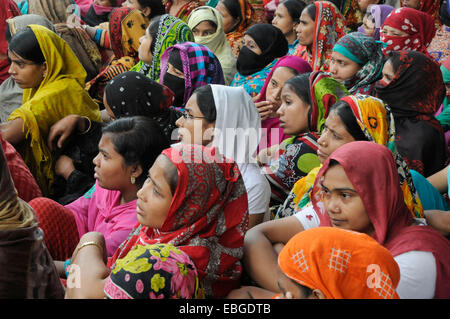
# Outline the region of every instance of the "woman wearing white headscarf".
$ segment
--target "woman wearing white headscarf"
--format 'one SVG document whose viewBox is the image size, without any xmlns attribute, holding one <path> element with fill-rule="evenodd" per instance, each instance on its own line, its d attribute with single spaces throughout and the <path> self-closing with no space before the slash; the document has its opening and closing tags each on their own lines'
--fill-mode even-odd
<svg viewBox="0 0 450 319">
<path fill-rule="evenodd" d="M 224 75 L 226 86 L 231 83 L 236 72 L 236 59 L 232 52 L 232 50 L 224 32 L 222 18 L 221 14 L 214 8 L 206 6 L 202 6 L 194 10 L 191 14 L 188 21 L 188 26 L 193 32 L 196 43 L 207 46 L 217 57 L 221 64 Z"/>
<path fill-rule="evenodd" d="M 226 157 L 235 160 L 242 174 L 248 197 L 249 221 L 249 228 L 261 222 L 268 211 L 271 191 L 270 186 L 266 178 L 261 172 L 256 159 L 256 150 L 261 137 L 261 122 L 259 114 L 249 94 L 241 87 L 231 87 L 213 84 L 200 87 L 194 91 L 187 103 L 182 117 L 176 123 L 179 128 L 178 132 L 182 144 L 201 144 L 206 145 L 210 143 L 218 149 L 220 153 Z M 202 134 L 199 139 L 198 127 L 202 127 Z M 209 129 L 214 130 L 212 136 L 205 131 Z"/>
</svg>

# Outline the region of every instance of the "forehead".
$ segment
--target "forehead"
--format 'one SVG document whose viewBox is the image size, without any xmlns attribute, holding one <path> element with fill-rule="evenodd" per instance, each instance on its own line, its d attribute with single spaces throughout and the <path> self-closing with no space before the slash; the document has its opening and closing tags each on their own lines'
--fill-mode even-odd
<svg viewBox="0 0 450 319">
<path fill-rule="evenodd" d="M 277 68 L 276 68 L 273 73 L 271 78 L 276 80 L 279 81 L 281 80 L 285 82 L 289 79 L 293 77 L 294 75 L 293 70 L 288 67 L 282 66 Z"/>
<path fill-rule="evenodd" d="M 326 170 L 322 184 L 330 190 L 337 188 L 349 188 L 354 189 L 354 188 L 345 171 L 342 165 L 341 164 L 337 164 L 331 167 L 330 167 Z"/>
<path fill-rule="evenodd" d="M 342 61 L 350 63 L 352 62 L 354 62 L 340 53 L 336 51 L 332 51 L 331 57 L 335 59 L 336 60 Z"/>
</svg>

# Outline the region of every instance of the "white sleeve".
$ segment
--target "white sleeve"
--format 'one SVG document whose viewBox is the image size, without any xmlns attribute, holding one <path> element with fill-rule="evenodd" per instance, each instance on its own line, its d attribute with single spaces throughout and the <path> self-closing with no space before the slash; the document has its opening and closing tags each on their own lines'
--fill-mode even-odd
<svg viewBox="0 0 450 319">
<path fill-rule="evenodd" d="M 433 299 L 435 294 L 435 290 L 437 274 L 435 258 L 431 252 L 417 251 L 411 251 L 398 255 L 394 258 L 400 269 L 400 280 L 397 289 L 397 293 L 401 299 Z"/>
<path fill-rule="evenodd" d="M 320 220 L 312 205 L 305 207 L 294 215 L 300 222 L 305 230 L 313 228 L 319 227 L 320 223 Z"/>
<path fill-rule="evenodd" d="M 251 170 L 249 169 L 246 173 L 244 181 L 247 190 L 249 215 L 258 214 L 264 214 L 268 211 L 271 195 L 271 190 L 270 185 L 266 178 L 257 170 Z"/>
</svg>

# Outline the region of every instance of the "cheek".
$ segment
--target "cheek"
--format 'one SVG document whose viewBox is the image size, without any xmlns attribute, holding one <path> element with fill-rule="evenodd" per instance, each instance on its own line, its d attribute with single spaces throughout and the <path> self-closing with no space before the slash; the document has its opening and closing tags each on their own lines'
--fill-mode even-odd
<svg viewBox="0 0 450 319">
<path fill-rule="evenodd" d="M 345 205 L 347 213 L 347 217 L 352 229 L 357 231 L 361 231 L 366 229 L 371 223 L 364 206 L 361 200 L 354 199 L 349 203 Z"/>
</svg>

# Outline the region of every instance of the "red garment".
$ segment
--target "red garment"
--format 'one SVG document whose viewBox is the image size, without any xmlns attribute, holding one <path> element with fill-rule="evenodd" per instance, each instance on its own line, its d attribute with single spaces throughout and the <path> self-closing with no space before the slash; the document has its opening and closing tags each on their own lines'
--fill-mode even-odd
<svg viewBox="0 0 450 319">
<path fill-rule="evenodd" d="M 387 55 L 392 51 L 408 50 L 419 51 L 431 57 L 428 52 L 427 48 L 431 42 L 436 32 L 433 19 L 431 15 L 415 9 L 404 7 L 393 10 L 386 19 L 381 29 L 386 25 L 407 33 L 409 36 L 392 36 L 386 35 L 381 32 L 380 37 L 381 42 L 383 42 L 388 45 L 382 48 L 383 53 Z"/>
<path fill-rule="evenodd" d="M 430 14 L 433 18 L 434 19 L 436 28 L 439 28 L 442 24 L 440 20 L 440 9 L 441 1 L 439 0 L 420 0 L 419 3 L 420 6 L 418 10 Z M 401 6 L 403 6 L 401 1 Z"/>
<path fill-rule="evenodd" d="M 404 201 L 396 166 L 391 152 L 387 147 L 371 142 L 359 141 L 345 144 L 331 154 L 318 173 L 312 192 L 312 203 L 321 221 L 320 226 L 333 226 L 321 200 L 323 195 L 320 184 L 331 160 L 336 160 L 344 169 L 350 181 L 362 200 L 374 229 L 373 237 L 390 251 L 394 257 L 409 251 L 423 251 L 433 253 L 436 263 L 437 277 L 436 281 L 435 298 L 450 298 L 450 244 L 448 240 L 430 226 L 413 226 L 413 218 Z"/>
<path fill-rule="evenodd" d="M 0 54 L 7 55 L 8 44 L 5 39 L 6 25 L 6 20 L 13 17 L 20 15 L 19 9 L 16 3 L 12 0 L 0 0 Z M 0 60 L 0 84 L 9 77 L 8 71 L 9 67 L 9 63 L 7 59 L 2 59 L 4 60 Z"/>
<path fill-rule="evenodd" d="M 43 230 L 45 243 L 50 254 L 54 260 L 62 261 L 71 257 L 79 241 L 79 236 L 75 219 L 73 214 L 70 210 L 48 198 L 40 197 L 41 198 L 36 198 L 29 202 L 29 204 L 34 210 L 39 223 L 39 227 Z"/>
<path fill-rule="evenodd" d="M 198 145 L 180 145 L 162 152 L 177 166 L 179 181 L 166 219 L 161 229 L 154 229 L 138 224 L 131 233 L 127 241 L 122 244 L 108 263 L 108 266 L 124 256 L 137 244 L 170 243 L 187 253 L 195 263 L 206 295 L 213 297 L 222 297 L 227 295 L 231 290 L 239 287 L 239 281 L 242 271 L 240 260 L 243 255 L 244 236 L 248 226 L 248 205 L 246 189 L 237 165 L 229 159 L 225 164 L 225 158 L 217 154 L 215 150 Z"/>
<path fill-rule="evenodd" d="M 25 201 L 28 202 L 34 198 L 42 196 L 42 193 L 37 183 L 32 174 L 20 155 L 12 145 L 4 139 L 2 137 L 0 132 L 0 142 L 3 149 L 14 184 L 20 198 Z"/>
</svg>

